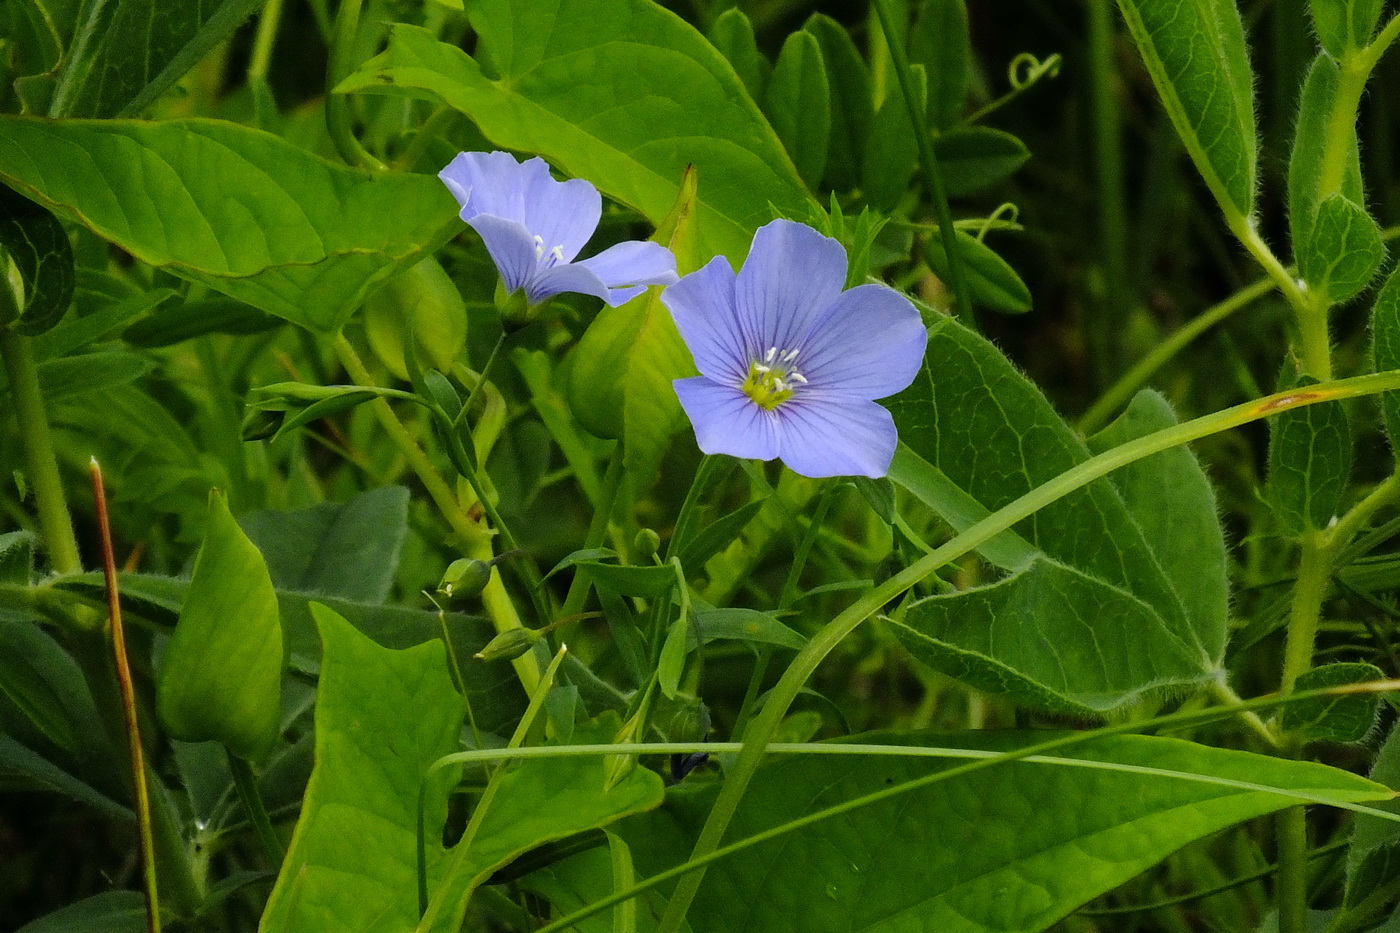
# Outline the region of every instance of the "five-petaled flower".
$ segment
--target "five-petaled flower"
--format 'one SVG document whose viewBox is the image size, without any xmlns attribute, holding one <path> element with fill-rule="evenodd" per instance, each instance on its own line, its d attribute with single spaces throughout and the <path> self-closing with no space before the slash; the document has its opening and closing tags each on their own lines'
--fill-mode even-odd
<svg viewBox="0 0 1400 933">
<path fill-rule="evenodd" d="M 848 264 L 843 246 L 806 225 L 778 219 L 757 231 L 743 269 L 736 275 L 722 255 L 667 289 L 662 296 L 702 375 L 674 381 L 675 388 L 702 451 L 765 460 L 777 457 L 796 472 L 811 477 L 850 475 L 878 477 L 887 473 L 898 438 L 891 414 L 873 400 L 897 393 L 912 382 L 921 365 L 928 335 L 914 306 L 887 286 L 869 284 L 842 291 Z"/>
<path fill-rule="evenodd" d="M 641 293 L 649 285 L 667 285 L 677 281 L 674 256 L 662 245 L 642 240 L 619 243 L 590 258 L 575 262 L 574 258 L 595 231 L 601 215 L 601 197 L 592 184 L 579 178 L 560 182 L 551 177 L 547 164 L 539 157 L 520 163 L 509 152 L 462 152 L 438 174 L 461 206 L 460 217 L 478 232 L 499 271 L 508 295 L 522 290 L 529 307 L 565 291 L 597 296 L 614 307 Z"/>
</svg>

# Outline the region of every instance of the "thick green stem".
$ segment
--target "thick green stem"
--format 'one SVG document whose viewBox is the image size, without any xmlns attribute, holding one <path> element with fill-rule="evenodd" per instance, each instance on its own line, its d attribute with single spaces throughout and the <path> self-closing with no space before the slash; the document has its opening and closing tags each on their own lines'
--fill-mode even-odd
<svg viewBox="0 0 1400 933">
<path fill-rule="evenodd" d="M 1299 677 L 1311 668 L 1317 630 L 1331 566 L 1324 536 L 1321 532 L 1311 531 L 1304 533 L 1300 539 L 1299 567 L 1287 629 L 1287 639 L 1280 690 L 1284 695 L 1292 692 Z"/>
<path fill-rule="evenodd" d="M 908 57 L 902 41 L 902 33 L 896 30 L 889 0 L 874 0 L 873 5 L 881 24 L 892 64 L 910 117 L 918 147 L 920 169 L 927 193 L 934 205 L 949 270 L 950 285 L 954 293 L 958 318 L 965 326 L 977 330 L 967 279 L 957 241 L 957 235 L 933 144 L 933 136 L 927 120 L 927 113 L 919 107 Z"/>
<path fill-rule="evenodd" d="M 1275 819 L 1278 851 L 1278 868 L 1276 898 L 1279 915 L 1279 933 L 1307 933 L 1307 840 L 1306 809 L 1300 805 L 1282 810 Z"/>
<path fill-rule="evenodd" d="M 33 493 L 41 529 L 48 551 L 51 568 L 59 574 L 80 573 L 83 568 L 56 458 L 30 340 L 6 327 L 0 327 L 0 355 L 4 360 L 23 452 L 27 482 Z"/>
<path fill-rule="evenodd" d="M 1097 345 L 1095 357 L 1106 376 L 1121 365 L 1121 343 L 1112 335 L 1121 334 L 1130 299 L 1127 269 L 1127 212 L 1125 199 L 1120 116 L 1115 88 L 1112 0 L 1089 0 L 1090 73 L 1096 182 L 1098 190 L 1097 204 L 1104 278 L 1104 297 L 1097 305 L 1096 319 L 1087 330 Z"/>
<path fill-rule="evenodd" d="M 359 25 L 362 0 L 341 0 L 336 16 L 327 71 L 325 108 L 328 132 L 338 152 L 347 163 L 379 172 L 388 171 L 388 166 L 365 149 L 353 133 L 353 121 L 347 96 L 334 93 L 333 88 L 351 73 L 353 65 L 351 58 Z"/>
</svg>

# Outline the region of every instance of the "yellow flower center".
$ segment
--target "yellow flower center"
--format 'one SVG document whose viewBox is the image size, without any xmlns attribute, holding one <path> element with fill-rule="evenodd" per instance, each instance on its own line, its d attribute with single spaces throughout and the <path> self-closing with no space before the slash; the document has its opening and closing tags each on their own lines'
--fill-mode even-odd
<svg viewBox="0 0 1400 933">
<path fill-rule="evenodd" d="M 745 380 L 740 389 L 764 411 L 773 410 L 793 396 L 795 387 L 806 383 L 807 379 L 795 368 L 795 362 L 798 354 L 798 350 L 781 350 L 771 346 L 760 360 L 752 360 Z"/>
</svg>

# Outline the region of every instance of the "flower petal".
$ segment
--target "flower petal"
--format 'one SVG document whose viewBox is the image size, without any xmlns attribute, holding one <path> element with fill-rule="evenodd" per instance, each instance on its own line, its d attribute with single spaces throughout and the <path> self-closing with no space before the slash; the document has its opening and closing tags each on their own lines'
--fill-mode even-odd
<svg viewBox="0 0 1400 933">
<path fill-rule="evenodd" d="M 532 306 L 550 297 L 565 292 L 571 292 L 595 296 L 615 306 L 640 293 L 645 287 L 630 289 L 611 289 L 590 270 L 576 263 L 541 268 L 535 273 L 526 287 L 527 302 Z"/>
<path fill-rule="evenodd" d="M 703 268 L 682 278 L 663 292 L 661 299 L 668 309 L 701 374 L 715 381 L 736 387 L 742 384 L 747 375 L 750 351 L 736 317 L 734 302 L 735 274 L 724 256 L 716 256 Z"/>
<path fill-rule="evenodd" d="M 558 246 L 561 262 L 571 262 L 594 233 L 601 215 L 601 196 L 592 184 L 580 178 L 560 182 L 551 177 L 548 166 L 542 159 L 532 158 L 521 165 L 524 224 L 532 234 L 540 237 L 546 256 Z"/>
<path fill-rule="evenodd" d="M 797 362 L 799 371 L 807 378 L 811 391 L 824 397 L 832 392 L 860 399 L 877 399 L 899 392 L 911 383 L 921 367 L 928 334 L 915 307 L 903 296 L 884 285 L 861 285 L 841 294 L 815 324 Z"/>
<path fill-rule="evenodd" d="M 649 241 L 626 241 L 615 245 L 588 259 L 580 260 L 577 264 L 591 270 L 602 281 L 610 287 L 630 285 L 671 285 L 679 281 L 675 269 L 676 262 L 673 254 L 662 245 Z"/>
<path fill-rule="evenodd" d="M 750 353 L 760 354 L 768 348 L 796 349 L 807 334 L 813 322 L 839 294 L 844 284 L 847 266 L 845 250 L 836 240 L 826 237 L 807 225 L 784 220 L 776 220 L 757 230 L 750 252 L 735 283 L 735 305 L 746 336 L 746 347 Z"/>
<path fill-rule="evenodd" d="M 737 388 L 719 384 L 702 376 L 673 381 L 673 385 L 683 408 L 693 425 L 698 446 L 706 454 L 725 454 L 744 458 L 768 460 L 779 453 L 778 419 L 761 409 Z"/>
<path fill-rule="evenodd" d="M 461 206 L 461 219 L 468 222 L 479 213 L 490 214 L 523 224 L 526 220 L 523 198 L 525 185 L 520 163 L 507 152 L 462 152 L 439 173 L 439 177 L 453 193 Z"/>
<path fill-rule="evenodd" d="M 781 459 L 793 471 L 808 477 L 852 476 L 883 477 L 888 471 L 899 438 L 890 412 L 872 401 L 860 400 L 835 401 L 805 397 L 799 402 L 795 400 L 779 407 Z"/>
<path fill-rule="evenodd" d="M 534 278 L 538 264 L 534 238 L 523 224 L 496 215 L 483 213 L 475 215 L 467 221 L 480 235 L 505 284 L 507 293 L 511 293 L 527 285 Z"/>
</svg>

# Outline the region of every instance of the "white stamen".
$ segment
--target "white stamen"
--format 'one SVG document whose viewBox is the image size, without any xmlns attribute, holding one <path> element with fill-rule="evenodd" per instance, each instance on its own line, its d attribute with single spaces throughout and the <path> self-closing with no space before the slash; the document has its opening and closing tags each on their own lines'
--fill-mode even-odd
<svg viewBox="0 0 1400 933">
<path fill-rule="evenodd" d="M 788 373 L 788 378 L 798 384 L 807 384 L 808 380 L 800 373 L 793 371 Z"/>
<path fill-rule="evenodd" d="M 555 260 L 562 263 L 564 259 L 562 251 L 562 245 L 557 245 L 551 250 L 551 254 Z"/>
<path fill-rule="evenodd" d="M 796 361 L 799 351 L 795 349 L 794 350 L 790 350 L 783 354 L 782 358 L 782 362 L 790 364 Z"/>
<path fill-rule="evenodd" d="M 777 351 L 777 347 L 770 347 L 765 354 L 765 362 L 770 364 L 774 362 Z"/>
<path fill-rule="evenodd" d="M 536 234 L 533 238 L 535 244 L 535 248 L 537 259 L 542 258 L 544 251 L 544 242 L 542 237 Z"/>
<path fill-rule="evenodd" d="M 755 371 L 761 374 L 769 373 L 772 369 L 772 367 L 764 364 L 754 363 L 753 367 Z"/>
</svg>

